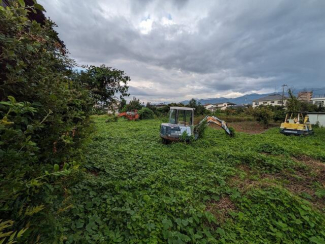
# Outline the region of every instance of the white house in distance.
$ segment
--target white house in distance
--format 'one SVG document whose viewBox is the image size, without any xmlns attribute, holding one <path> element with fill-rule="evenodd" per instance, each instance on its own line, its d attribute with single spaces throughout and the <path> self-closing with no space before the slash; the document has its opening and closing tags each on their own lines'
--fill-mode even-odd
<svg viewBox="0 0 325 244">
<path fill-rule="evenodd" d="M 236 105 L 235 103 L 227 102 L 223 103 L 217 103 L 216 105 L 217 109 L 224 110 L 226 110 L 228 108 Z"/>
<path fill-rule="evenodd" d="M 325 96 L 321 97 L 317 97 L 311 98 L 312 103 L 319 106 L 325 107 Z"/>
<path fill-rule="evenodd" d="M 203 106 L 208 110 L 212 112 L 216 111 L 218 109 L 222 110 L 226 110 L 228 108 L 236 105 L 235 103 L 227 102 L 223 103 L 211 104 L 207 104 Z"/>
<path fill-rule="evenodd" d="M 282 98 L 283 100 L 283 105 L 285 106 L 287 101 L 287 97 L 282 97 L 282 95 L 278 94 L 272 94 L 265 97 L 254 100 L 253 101 L 252 107 L 254 108 L 259 106 L 262 105 L 267 106 L 265 105 L 278 106 L 282 106 Z"/>
<path fill-rule="evenodd" d="M 206 104 L 205 106 L 204 104 L 205 109 L 206 109 L 212 112 L 216 111 L 217 108 L 216 105 L 212 104 Z"/>
</svg>

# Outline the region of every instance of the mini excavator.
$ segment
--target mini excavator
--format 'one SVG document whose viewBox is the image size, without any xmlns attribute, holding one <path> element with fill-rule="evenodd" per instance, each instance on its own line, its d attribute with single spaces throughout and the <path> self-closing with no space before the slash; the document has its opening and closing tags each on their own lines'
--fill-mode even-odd
<svg viewBox="0 0 325 244">
<path fill-rule="evenodd" d="M 287 135 L 308 135 L 313 134 L 313 130 L 308 116 L 303 116 L 302 113 L 290 113 L 290 112 L 286 114 L 285 122 L 281 123 L 280 129 L 280 133 Z"/>
<path fill-rule="evenodd" d="M 138 120 L 140 116 L 139 115 L 137 110 L 131 110 L 133 111 L 123 112 L 118 114 L 118 117 L 124 117 L 128 119 L 129 120 L 134 120 L 132 121 Z"/>
<path fill-rule="evenodd" d="M 171 141 L 175 141 L 188 140 L 192 137 L 194 137 L 194 139 L 198 139 L 201 127 L 206 125 L 204 123 L 213 123 L 221 127 L 229 136 L 234 136 L 227 126 L 226 122 L 214 116 L 207 116 L 203 119 L 196 125 L 194 125 L 194 108 L 182 107 L 170 107 L 169 118 L 169 123 L 162 123 L 160 127 L 160 135 L 164 143 Z"/>
</svg>

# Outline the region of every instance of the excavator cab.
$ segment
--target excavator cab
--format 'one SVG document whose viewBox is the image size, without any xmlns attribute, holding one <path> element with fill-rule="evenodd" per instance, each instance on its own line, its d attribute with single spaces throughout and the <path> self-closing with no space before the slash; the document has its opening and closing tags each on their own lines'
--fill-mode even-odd
<svg viewBox="0 0 325 244">
<path fill-rule="evenodd" d="M 224 121 L 214 116 L 207 116 L 196 125 L 194 125 L 194 108 L 182 107 L 170 107 L 169 118 L 169 123 L 162 123 L 160 129 L 160 135 L 164 143 L 171 141 L 178 141 L 183 140 L 187 141 L 191 138 L 197 139 L 199 136 L 199 131 L 200 131 L 199 127 L 206 126 L 204 122 L 216 124 L 225 130 L 228 135 L 232 136 L 233 134 L 229 129 Z"/>
<path fill-rule="evenodd" d="M 187 139 L 188 139 L 194 135 L 194 108 L 182 107 L 170 107 L 169 118 L 169 123 L 162 123 L 160 129 L 160 135 L 164 142 L 167 141 L 177 141 L 181 139 L 182 138 L 186 140 Z"/>
</svg>

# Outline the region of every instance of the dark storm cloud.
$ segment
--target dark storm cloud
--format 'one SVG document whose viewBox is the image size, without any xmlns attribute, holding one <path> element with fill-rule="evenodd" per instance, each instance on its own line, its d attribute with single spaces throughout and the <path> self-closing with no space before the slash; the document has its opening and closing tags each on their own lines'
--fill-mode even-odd
<svg viewBox="0 0 325 244">
<path fill-rule="evenodd" d="M 325 72 L 325 0 L 287 0 L 261 1 L 255 0 L 233 1 L 196 1 L 178 0 L 162 1 L 152 0 L 90 1 L 59 1 L 41 0 L 49 15 L 59 26 L 57 30 L 69 49 L 72 57 L 81 64 L 104 64 L 125 70 L 132 78 L 131 91 L 144 98 L 155 100 L 188 98 L 192 96 L 199 97 L 246 93 L 272 91 L 284 83 L 297 88 L 324 86 Z"/>
</svg>

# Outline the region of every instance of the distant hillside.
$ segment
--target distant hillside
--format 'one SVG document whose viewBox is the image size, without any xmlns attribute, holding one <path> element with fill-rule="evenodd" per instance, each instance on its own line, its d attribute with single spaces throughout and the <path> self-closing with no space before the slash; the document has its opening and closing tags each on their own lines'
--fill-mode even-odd
<svg viewBox="0 0 325 244">
<path fill-rule="evenodd" d="M 224 97 L 216 98 L 200 99 L 197 101 L 204 105 L 207 104 L 213 104 L 218 103 L 231 102 L 239 105 L 240 104 L 247 104 L 252 103 L 253 99 L 254 100 L 265 96 L 269 94 L 251 94 L 247 95 L 235 98 L 226 98 Z M 187 101 L 182 101 L 183 104 L 188 104 L 189 100 L 185 100 Z"/>
<path fill-rule="evenodd" d="M 253 93 L 235 98 L 226 98 L 224 97 L 216 98 L 198 99 L 198 103 L 199 102 L 204 105 L 207 104 L 212 104 L 219 103 L 230 102 L 234 103 L 238 105 L 247 104 L 251 104 L 253 100 L 264 97 L 271 94 L 275 94 L 274 93 L 260 94 Z M 305 89 L 295 90 L 294 93 L 296 95 L 301 91 L 308 90 L 306 91 L 310 91 L 312 90 L 314 95 L 318 96 L 319 95 L 324 95 L 325 93 L 325 88 L 314 88 L 310 89 Z M 189 100 L 187 100 L 180 102 L 186 105 L 189 103 Z M 286 97 L 289 94 L 285 94 Z"/>
</svg>

